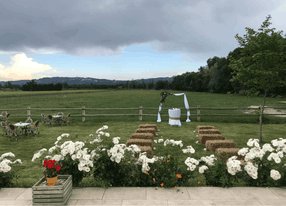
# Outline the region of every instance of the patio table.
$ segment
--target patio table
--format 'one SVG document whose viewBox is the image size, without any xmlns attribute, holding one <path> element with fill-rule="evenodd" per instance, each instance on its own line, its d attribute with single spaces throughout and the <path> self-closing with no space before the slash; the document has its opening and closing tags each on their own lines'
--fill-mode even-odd
<svg viewBox="0 0 286 206">
<path fill-rule="evenodd" d="M 29 123 L 15 123 L 17 124 L 13 124 L 18 127 L 22 127 L 21 130 L 22 128 L 22 133 L 23 135 L 23 130 L 25 130 L 25 136 L 27 133 L 27 126 L 31 124 Z"/>
</svg>

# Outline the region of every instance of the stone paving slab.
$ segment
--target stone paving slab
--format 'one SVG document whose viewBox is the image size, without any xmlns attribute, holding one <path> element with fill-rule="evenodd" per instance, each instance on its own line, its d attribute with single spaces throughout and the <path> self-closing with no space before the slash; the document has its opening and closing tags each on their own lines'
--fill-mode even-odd
<svg viewBox="0 0 286 206">
<path fill-rule="evenodd" d="M 85 188 L 73 188 L 72 194 L 66 205 L 80 206 L 81 205 L 144 205 L 195 205 L 197 206 L 202 205 L 207 206 L 220 205 L 222 206 L 237 205 L 265 205 L 286 206 L 286 187 L 282 187 L 278 188 L 274 187 L 267 188 L 257 187 L 233 187 L 229 188 L 213 187 L 178 187 L 177 189 L 171 188 L 139 187 L 112 187 L 108 188 L 92 187 Z M 27 205 L 32 206 L 32 188 L 1 188 L 0 193 L 0 206 L 9 205 L 14 205 L 21 206 Z"/>
</svg>

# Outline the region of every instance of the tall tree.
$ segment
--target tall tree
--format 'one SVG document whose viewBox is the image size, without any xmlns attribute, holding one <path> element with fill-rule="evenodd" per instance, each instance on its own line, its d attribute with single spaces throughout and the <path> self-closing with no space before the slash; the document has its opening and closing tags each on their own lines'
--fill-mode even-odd
<svg viewBox="0 0 286 206">
<path fill-rule="evenodd" d="M 235 60 L 239 60 L 244 55 L 240 52 L 242 52 L 243 48 L 239 47 L 233 50 L 233 51 L 229 53 L 227 57 L 228 65 L 230 64 L 230 60 L 229 59 L 231 55 Z M 247 90 L 252 88 L 245 86 L 247 85 L 244 85 L 237 80 L 236 81 L 231 83 L 231 85 L 233 88 L 234 92 L 238 93 L 241 90 Z M 229 67 L 230 71 L 229 72 L 230 76 L 229 74 L 229 81 L 232 77 L 232 74 L 231 74 L 234 70 Z"/>
<path fill-rule="evenodd" d="M 245 46 L 244 47 L 241 53 L 246 55 L 238 60 L 236 60 L 230 56 L 230 67 L 234 69 L 234 72 L 231 74 L 237 74 L 230 81 L 232 82 L 237 80 L 246 85 L 254 87 L 247 91 L 247 97 L 256 96 L 259 94 L 259 89 L 263 89 L 264 93 L 264 97 L 262 109 L 262 115 L 259 117 L 262 118 L 266 99 L 267 92 L 272 88 L 284 86 L 286 80 L 286 76 L 281 76 L 286 70 L 285 60 L 286 56 L 286 44 L 283 38 L 281 38 L 281 31 L 277 33 L 274 32 L 275 28 L 271 29 L 265 29 L 271 24 L 268 20 L 272 17 L 269 15 L 259 30 L 262 32 L 256 32 L 250 28 L 244 28 L 248 31 L 248 35 L 244 35 L 245 39 L 244 39 L 236 34 L 235 38 L 236 38 L 241 46 Z M 260 123 L 259 134 L 259 138 L 261 144 L 262 142 L 262 124 Z M 271 35 L 267 34 L 271 31 Z"/>
<path fill-rule="evenodd" d="M 225 57 L 221 58 L 215 57 L 212 59 L 208 59 L 208 62 L 207 60 L 210 69 L 211 75 L 211 79 L 208 86 L 210 90 L 212 90 L 217 93 L 224 92 L 222 93 L 226 93 L 228 91 L 232 91 L 233 89 L 230 82 L 229 81 L 231 78 L 231 69 L 229 69 L 227 60 Z"/>
</svg>

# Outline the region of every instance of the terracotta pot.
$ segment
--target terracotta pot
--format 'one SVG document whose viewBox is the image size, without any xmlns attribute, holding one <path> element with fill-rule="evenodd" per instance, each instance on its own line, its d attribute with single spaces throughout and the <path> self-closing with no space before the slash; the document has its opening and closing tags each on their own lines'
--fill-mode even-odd
<svg viewBox="0 0 286 206">
<path fill-rule="evenodd" d="M 46 177 L 46 178 L 48 186 L 53 186 L 57 183 L 58 177 L 58 176 L 50 178 Z"/>
</svg>

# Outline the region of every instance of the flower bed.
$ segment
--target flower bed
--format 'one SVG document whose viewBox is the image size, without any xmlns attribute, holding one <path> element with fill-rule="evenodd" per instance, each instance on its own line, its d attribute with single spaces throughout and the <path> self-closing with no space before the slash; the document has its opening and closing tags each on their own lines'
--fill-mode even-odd
<svg viewBox="0 0 286 206">
<path fill-rule="evenodd" d="M 99 136 L 104 135 L 109 138 L 109 134 L 102 131 L 109 128 L 105 126 L 96 131 L 97 137 L 89 144 L 103 143 L 93 150 L 87 148 L 81 149 L 85 144 L 82 142 L 77 142 L 67 141 L 58 145 L 63 138 L 69 137 L 69 134 L 62 134 L 55 143 L 55 146 L 49 149 L 49 154 L 56 152 L 55 156 L 47 156 L 43 159 L 50 160 L 54 160 L 60 163 L 61 169 L 58 174 L 66 174 L 72 175 L 73 186 L 77 186 L 82 181 L 83 177 L 88 176 L 91 171 L 94 177 L 100 177 L 106 181 L 106 186 L 112 185 L 115 186 L 148 186 L 175 187 L 183 185 L 192 178 L 196 168 L 198 168 L 198 172 L 204 175 L 208 186 L 217 186 L 226 187 L 233 186 L 233 182 L 242 179 L 249 186 L 281 185 L 285 183 L 285 167 L 285 155 L 282 153 L 286 153 L 286 139 L 272 140 L 272 145 L 277 148 L 276 153 L 270 144 L 265 144 L 261 149 L 257 139 L 247 141 L 247 146 L 255 148 L 244 148 L 239 150 L 238 154 L 243 156 L 247 164 L 241 166 L 241 161 L 236 160 L 236 156 L 229 158 L 226 164 L 222 161 L 218 161 L 216 157 L 223 157 L 222 155 L 216 156 L 212 155 L 196 159 L 189 157 L 184 162 L 187 168 L 178 167 L 178 163 L 175 157 L 169 151 L 165 156 L 148 158 L 148 152 L 141 153 L 140 148 L 136 145 L 132 144 L 128 147 L 124 144 L 119 144 L 120 137 L 114 137 L 111 142 L 106 139 L 106 146 Z M 4 158 L 15 157 L 12 153 L 6 153 L 1 156 L 0 161 L 0 170 L 6 173 L 10 173 L 11 168 L 8 164 L 21 163 L 21 160 L 18 159 L 13 162 Z M 182 141 L 157 139 L 154 143 L 164 142 L 164 146 L 168 145 L 184 147 Z M 31 158 L 33 162 L 43 154 L 47 149 L 43 148 Z M 182 153 L 196 153 L 190 144 L 186 149 L 182 149 Z M 134 158 L 137 154 L 138 159 Z M 113 171 L 112 173 L 105 171 Z"/>
</svg>

